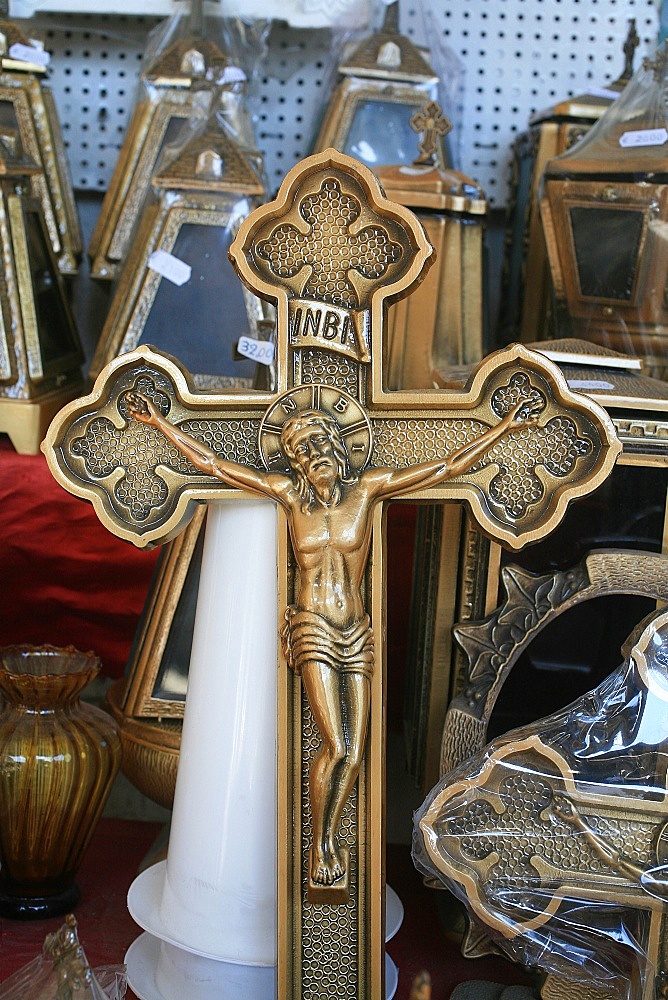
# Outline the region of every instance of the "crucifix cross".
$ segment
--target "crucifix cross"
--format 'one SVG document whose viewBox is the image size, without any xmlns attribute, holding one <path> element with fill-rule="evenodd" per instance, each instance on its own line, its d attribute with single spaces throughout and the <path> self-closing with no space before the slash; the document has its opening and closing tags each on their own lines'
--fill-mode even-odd
<svg viewBox="0 0 668 1000">
<path fill-rule="evenodd" d="M 668 791 L 659 785 L 662 798 L 649 799 L 627 793 L 622 775 L 597 785 L 591 778 L 582 778 L 559 750 L 535 734 L 506 743 L 487 754 L 479 772 L 451 783 L 434 799 L 420 824 L 426 848 L 437 868 L 462 887 L 475 914 L 507 940 L 535 930 L 551 921 L 563 899 L 582 898 L 621 902 L 665 913 L 668 878 L 665 860 L 653 854 L 668 816 Z M 645 776 L 648 791 L 657 794 L 653 773 Z M 531 884 L 535 891 L 535 899 L 521 898 Z M 652 875 L 658 864 L 662 870 L 660 882 Z"/>
<path fill-rule="evenodd" d="M 634 970 L 633 1000 L 647 1000 L 663 994 L 668 954 L 668 800 L 665 721 L 668 707 L 668 612 L 663 610 L 638 627 L 624 664 L 597 689 L 555 716 L 541 720 L 513 737 L 503 737 L 475 757 L 436 793 L 419 821 L 422 843 L 431 866 L 462 893 L 477 918 L 508 942 L 530 940 L 528 957 L 540 964 L 540 951 L 565 955 L 574 943 L 569 909 L 617 906 L 647 911 L 650 919 L 639 943 L 648 955 L 647 968 Z M 605 959 L 604 931 L 593 916 L 576 920 L 582 953 L 600 951 L 602 967 L 611 978 L 617 963 Z M 607 947 L 620 946 L 613 935 Z"/>
<path fill-rule="evenodd" d="M 486 359 L 463 392 L 385 392 L 382 375 L 382 328 L 387 300 L 403 296 L 419 279 L 432 251 L 411 211 L 386 199 L 371 171 L 331 148 L 298 164 L 286 177 L 275 200 L 254 212 L 241 226 L 229 252 L 237 271 L 254 292 L 277 303 L 277 393 L 194 394 L 180 366 L 146 347 L 116 359 L 101 373 L 91 395 L 65 408 L 51 427 L 44 449 L 54 475 L 68 490 L 91 500 L 108 529 L 143 546 L 167 540 L 182 528 L 197 502 L 239 496 L 239 491 L 274 498 L 283 514 L 279 553 L 283 657 L 279 662 L 279 995 L 286 1000 L 347 996 L 368 1000 L 383 996 L 383 782 L 383 506 L 390 499 L 468 500 L 483 530 L 514 548 L 541 537 L 557 524 L 570 500 L 595 488 L 609 474 L 619 450 L 610 418 L 596 403 L 571 393 L 557 368 L 519 345 Z"/>
</svg>

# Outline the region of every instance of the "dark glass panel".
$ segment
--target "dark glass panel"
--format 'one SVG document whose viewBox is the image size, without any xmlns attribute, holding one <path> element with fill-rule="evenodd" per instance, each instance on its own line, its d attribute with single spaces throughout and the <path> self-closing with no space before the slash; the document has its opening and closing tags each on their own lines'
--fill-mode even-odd
<svg viewBox="0 0 668 1000">
<path fill-rule="evenodd" d="M 411 164 L 418 154 L 418 137 L 410 125 L 410 119 L 414 113 L 420 110 L 420 104 L 408 105 L 379 100 L 365 100 L 357 105 L 343 152 L 360 160 L 371 167 L 387 164 L 397 165 L 404 164 Z"/>
<path fill-rule="evenodd" d="M 629 466 L 617 465 L 606 481 L 594 493 L 571 504 L 559 526 L 545 539 L 517 553 L 504 553 L 504 561 L 518 564 L 534 573 L 544 573 L 556 569 L 566 569 L 578 563 L 589 550 L 596 548 L 630 548 L 656 552 L 661 552 L 666 496 L 666 471 L 658 467 Z"/>
<path fill-rule="evenodd" d="M 569 214 L 571 222 L 581 294 L 586 297 L 627 301 L 631 298 L 644 219 L 643 213 L 637 210 L 579 207 L 572 207 Z"/>
<path fill-rule="evenodd" d="M 64 302 L 56 264 L 50 250 L 46 232 L 38 211 L 26 210 L 24 215 L 28 248 L 29 262 L 42 363 L 46 371 L 49 364 L 76 353 L 78 349 L 69 315 Z"/>
<path fill-rule="evenodd" d="M 233 235 L 227 226 L 198 225 L 190 223 L 181 227 L 172 251 L 173 255 L 191 266 L 192 272 L 189 282 L 179 286 L 162 277 L 138 344 L 150 344 L 173 355 L 193 374 L 254 379 L 256 364 L 248 359 L 235 357 L 235 346 L 241 335 L 249 336 L 249 324 L 241 284 L 232 267 L 227 254 Z"/>
<path fill-rule="evenodd" d="M 19 133 L 19 127 L 14 102 L 5 100 L 0 100 L 0 133 L 8 134 Z"/>
<path fill-rule="evenodd" d="M 638 623 L 656 607 L 656 602 L 649 598 L 632 595 L 608 595 L 588 601 L 569 609 L 539 632 L 519 658 L 502 687 L 490 720 L 487 736 L 490 740 L 517 727 L 531 723 L 561 709 L 595 687 L 622 662 L 621 646 Z"/>
<path fill-rule="evenodd" d="M 152 693 L 152 698 L 174 701 L 185 701 L 199 584 L 204 536 L 205 532 L 202 526 L 193 552 L 179 600 L 172 620 L 168 637 Z"/>
</svg>

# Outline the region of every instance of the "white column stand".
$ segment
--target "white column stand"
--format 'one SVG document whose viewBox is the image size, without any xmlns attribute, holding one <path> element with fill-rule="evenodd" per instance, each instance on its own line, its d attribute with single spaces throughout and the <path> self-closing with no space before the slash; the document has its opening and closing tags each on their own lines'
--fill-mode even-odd
<svg viewBox="0 0 668 1000">
<path fill-rule="evenodd" d="M 154 978 L 157 989 L 149 996 L 143 983 L 145 1000 L 183 1000 L 183 994 L 171 997 L 178 965 L 187 977 L 196 955 L 201 957 L 203 988 L 191 983 L 193 1000 L 219 998 L 228 962 L 254 967 L 254 983 L 264 966 L 273 997 L 273 968 L 276 962 L 276 857 L 277 631 L 276 506 L 269 500 L 241 500 L 209 504 L 188 685 L 188 690 L 167 861 L 146 870 L 131 886 L 127 901 L 132 916 L 149 934 L 174 947 L 149 948 L 159 956 Z M 132 947 L 127 956 L 132 984 Z M 178 948 L 190 953 L 180 961 Z M 143 960 L 135 961 L 138 976 Z"/>
</svg>

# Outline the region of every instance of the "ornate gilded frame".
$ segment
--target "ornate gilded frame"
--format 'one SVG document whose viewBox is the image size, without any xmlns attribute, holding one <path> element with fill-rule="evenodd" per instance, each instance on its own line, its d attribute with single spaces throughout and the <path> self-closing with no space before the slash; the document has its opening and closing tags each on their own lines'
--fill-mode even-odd
<svg viewBox="0 0 668 1000">
<path fill-rule="evenodd" d="M 480 533 L 468 512 L 460 504 L 428 505 L 418 511 L 409 633 L 408 685 L 403 708 L 409 770 L 425 793 L 435 784 L 441 774 L 441 746 L 447 707 L 466 685 L 467 663 L 464 653 L 454 640 L 453 628 L 489 616 L 501 601 L 500 582 L 503 548 Z M 614 354 L 581 341 L 566 340 L 535 345 L 538 349 L 550 349 L 553 360 L 566 356 L 572 363 L 560 362 L 570 385 L 591 385 L 589 392 L 607 408 L 624 448 L 610 479 L 612 485 L 618 475 L 633 476 L 632 470 L 668 470 L 668 391 L 664 383 L 625 369 L 622 355 L 612 356 L 613 367 L 605 368 L 605 356 Z M 658 542 L 660 552 L 668 552 L 668 471 L 663 496 L 662 532 Z"/>
<path fill-rule="evenodd" d="M 467 664 L 462 692 L 454 697 L 447 709 L 443 730 L 440 765 L 443 775 L 485 746 L 489 721 L 500 690 L 521 654 L 536 636 L 557 617 L 576 605 L 604 595 L 617 594 L 636 594 L 668 603 L 668 557 L 661 554 L 629 549 L 600 549 L 589 553 L 581 563 L 568 569 L 542 575 L 531 573 L 516 565 L 505 566 L 500 573 L 506 598 L 493 613 L 482 621 L 454 627 L 454 635 L 464 652 Z"/>
</svg>

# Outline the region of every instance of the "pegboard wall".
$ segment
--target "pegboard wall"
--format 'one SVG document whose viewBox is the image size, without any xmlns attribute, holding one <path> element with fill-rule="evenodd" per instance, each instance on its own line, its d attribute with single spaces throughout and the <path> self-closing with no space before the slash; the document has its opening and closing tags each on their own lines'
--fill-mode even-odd
<svg viewBox="0 0 668 1000">
<path fill-rule="evenodd" d="M 531 114 L 567 97 L 605 86 L 621 74 L 624 63 L 622 47 L 632 17 L 640 40 L 634 65 L 655 48 L 659 34 L 660 0 L 417 0 L 401 3 L 400 29 L 420 46 L 430 40 L 436 66 L 451 63 L 459 68 L 460 106 L 445 109 L 455 123 L 459 167 L 482 185 L 492 206 L 502 207 L 507 201 L 512 144 L 516 135 L 525 129 Z M 158 18 L 105 15 L 49 15 L 38 15 L 28 28 L 43 37 L 52 56 L 49 80 L 59 111 L 75 189 L 103 191 L 109 182 L 137 94 L 137 80 L 148 32 L 158 23 Z M 276 189 L 287 170 L 311 151 L 330 86 L 331 36 L 327 30 L 292 29 L 276 21 L 269 32 L 266 57 L 261 63 L 251 102 L 259 148 L 263 151 L 272 191 Z"/>
</svg>

